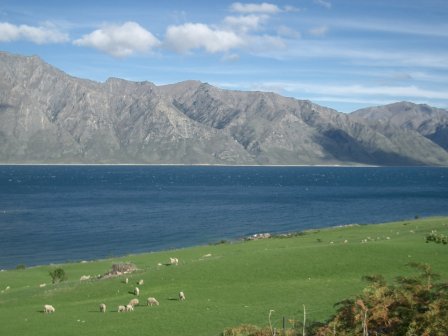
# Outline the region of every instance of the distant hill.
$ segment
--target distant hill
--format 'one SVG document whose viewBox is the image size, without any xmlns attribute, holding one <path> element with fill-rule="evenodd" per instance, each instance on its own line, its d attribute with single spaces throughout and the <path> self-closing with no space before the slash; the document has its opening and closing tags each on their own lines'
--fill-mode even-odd
<svg viewBox="0 0 448 336">
<path fill-rule="evenodd" d="M 446 126 L 431 125 L 426 133 L 418 127 L 405 127 L 394 122 L 378 122 L 374 116 L 364 116 L 362 111 L 346 114 L 303 100 L 288 98 L 272 93 L 222 90 L 205 83 L 190 81 L 159 87 L 149 82 L 133 82 L 112 78 L 103 83 L 99 83 L 70 76 L 44 62 L 39 58 L 0 53 L 0 163 L 138 163 L 161 164 L 227 164 L 336 165 L 448 165 L 448 155 L 446 143 Z M 406 124 L 404 114 L 401 120 Z"/>
<path fill-rule="evenodd" d="M 352 114 L 365 120 L 374 127 L 377 123 L 382 127 L 388 125 L 410 130 L 416 131 L 445 149 L 448 150 L 448 110 L 441 109 L 432 107 L 425 104 L 415 104 L 408 102 L 400 102 L 392 104 L 362 109 L 354 112 Z"/>
</svg>

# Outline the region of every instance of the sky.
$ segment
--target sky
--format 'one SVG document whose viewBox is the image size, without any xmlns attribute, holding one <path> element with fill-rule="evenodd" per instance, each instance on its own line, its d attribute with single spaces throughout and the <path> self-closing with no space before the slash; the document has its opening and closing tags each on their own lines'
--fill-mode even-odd
<svg viewBox="0 0 448 336">
<path fill-rule="evenodd" d="M 102 82 L 111 76 L 134 81 L 149 81 L 159 85 L 189 80 L 200 80 L 224 89 L 275 92 L 285 96 L 309 100 L 345 113 L 364 107 L 381 105 L 399 101 L 410 101 L 448 109 L 448 0 L 332 0 L 247 1 L 182 1 L 178 0 L 152 1 L 127 0 L 123 1 L 86 0 L 68 1 L 2 0 L 0 7 L 0 51 L 23 55 L 35 55 L 70 75 Z"/>
</svg>

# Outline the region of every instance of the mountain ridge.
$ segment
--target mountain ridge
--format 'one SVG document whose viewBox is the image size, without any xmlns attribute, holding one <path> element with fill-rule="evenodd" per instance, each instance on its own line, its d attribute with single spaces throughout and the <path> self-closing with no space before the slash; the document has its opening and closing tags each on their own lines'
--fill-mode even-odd
<svg viewBox="0 0 448 336">
<path fill-rule="evenodd" d="M 0 52 L 0 163 L 71 163 L 174 164 L 275 165 L 448 165 L 448 153 L 442 139 L 445 131 L 424 133 L 424 127 L 407 127 L 395 122 L 378 121 L 374 111 L 361 111 L 345 114 L 309 101 L 285 97 L 270 92 L 225 90 L 197 81 L 188 81 L 160 86 L 147 81 L 134 82 L 112 77 L 102 83 L 70 76 L 46 63 L 36 56 L 26 57 Z M 425 119 L 427 128 L 433 130 L 443 124 L 431 123 Z M 444 115 L 445 110 L 435 109 Z"/>
</svg>

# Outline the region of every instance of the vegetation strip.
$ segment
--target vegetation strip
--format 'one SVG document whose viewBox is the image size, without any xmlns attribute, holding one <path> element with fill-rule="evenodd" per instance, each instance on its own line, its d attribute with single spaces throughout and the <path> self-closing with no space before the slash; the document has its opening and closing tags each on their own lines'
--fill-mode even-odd
<svg viewBox="0 0 448 336">
<path fill-rule="evenodd" d="M 440 283 L 446 282 L 448 276 L 446 247 L 442 244 L 427 244 L 426 237 L 434 231 L 446 236 L 448 232 L 448 218 L 430 218 L 383 224 L 349 226 L 310 231 L 277 237 L 204 246 L 88 262 L 82 262 L 26 268 L 23 264 L 16 270 L 0 272 L 0 323 L 4 334 L 62 335 L 110 335 L 127 333 L 167 335 L 218 335 L 231 326 L 245 325 L 270 326 L 279 332 L 284 328 L 292 328 L 297 321 L 303 321 L 303 311 L 306 306 L 306 321 L 326 321 L 339 313 L 333 305 L 337 302 L 361 299 L 370 312 L 371 307 L 363 298 L 362 291 L 366 284 L 361 277 L 381 273 L 388 289 L 398 276 L 411 279 L 416 274 L 407 264 L 430 265 L 435 272 L 440 274 Z M 111 271 L 114 265 L 125 265 L 126 263 L 135 265 L 133 272 L 107 277 L 101 276 Z M 53 284 L 49 273 L 59 269 L 64 270 L 63 276 Z M 128 306 L 134 298 L 140 302 L 124 313 L 117 314 L 119 306 Z M 44 314 L 44 305 L 52 306 L 55 312 Z M 159 303 L 147 304 L 150 297 Z M 103 303 L 105 312 L 100 311 Z M 358 303 L 357 309 L 363 309 Z"/>
</svg>

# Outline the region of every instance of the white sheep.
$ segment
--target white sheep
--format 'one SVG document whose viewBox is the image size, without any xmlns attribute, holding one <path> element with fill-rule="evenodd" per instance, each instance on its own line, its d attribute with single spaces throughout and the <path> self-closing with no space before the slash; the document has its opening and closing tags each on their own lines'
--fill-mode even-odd
<svg viewBox="0 0 448 336">
<path fill-rule="evenodd" d="M 133 306 L 128 304 L 126 307 L 126 310 L 127 312 L 134 311 L 134 307 Z"/>
<path fill-rule="evenodd" d="M 106 305 L 103 303 L 99 305 L 100 312 L 101 312 L 105 313 L 106 311 Z"/>
<path fill-rule="evenodd" d="M 125 278 L 124 283 L 127 284 L 128 284 L 128 278 Z"/>
<path fill-rule="evenodd" d="M 156 305 L 157 305 L 158 307 L 159 303 L 156 298 L 152 297 L 149 297 L 147 300 L 147 305 L 151 306 Z"/>
<path fill-rule="evenodd" d="M 137 286 L 134 290 L 134 293 L 137 297 L 139 294 L 139 289 Z"/>
<path fill-rule="evenodd" d="M 118 312 L 125 312 L 126 311 L 126 307 L 122 305 L 119 305 L 118 308 Z"/>
<path fill-rule="evenodd" d="M 138 281 L 137 284 L 139 285 L 143 285 L 144 284 L 144 280 L 142 279 Z"/>
<path fill-rule="evenodd" d="M 44 313 L 53 313 L 55 312 L 55 308 L 51 305 L 46 305 L 48 304 L 44 305 Z"/>
<path fill-rule="evenodd" d="M 175 264 L 173 265 L 178 265 L 179 261 L 178 262 L 178 258 L 171 258 L 170 256 L 169 260 L 170 258 L 170 263 L 171 265 Z"/>
<path fill-rule="evenodd" d="M 131 300 L 128 305 L 130 305 L 135 306 L 139 304 L 139 300 L 135 298 Z"/>
<path fill-rule="evenodd" d="M 88 280 L 92 277 L 89 275 L 83 275 L 80 277 L 80 281 L 83 281 Z"/>
<path fill-rule="evenodd" d="M 42 288 L 46 286 L 46 283 L 43 283 L 38 286 L 41 288 Z"/>
<path fill-rule="evenodd" d="M 179 300 L 182 301 L 186 299 L 185 295 L 183 291 L 182 291 L 180 292 L 179 293 Z"/>
</svg>

